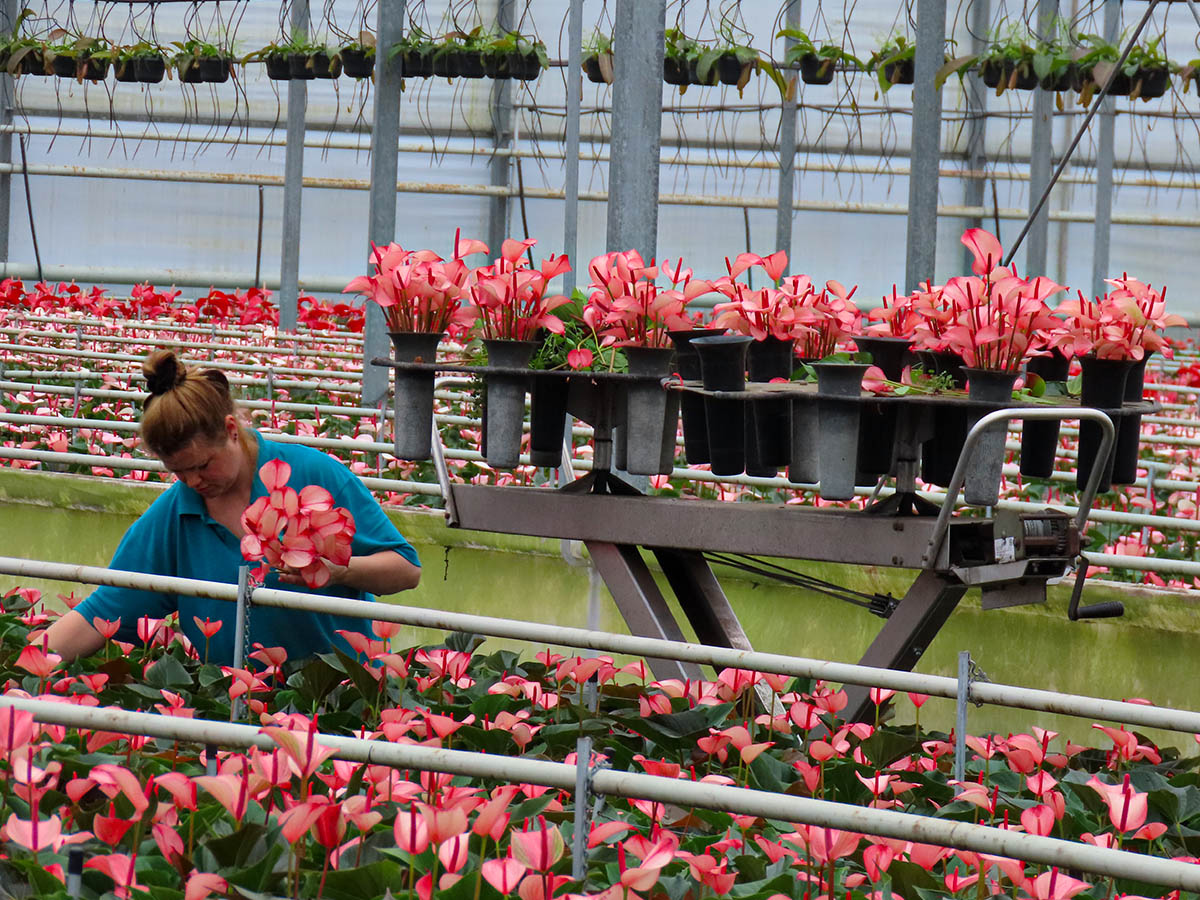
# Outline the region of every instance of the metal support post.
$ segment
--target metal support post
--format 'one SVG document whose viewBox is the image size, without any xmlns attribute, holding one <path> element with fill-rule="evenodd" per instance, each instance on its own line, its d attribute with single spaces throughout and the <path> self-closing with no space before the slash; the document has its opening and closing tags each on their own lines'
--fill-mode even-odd
<svg viewBox="0 0 1200 900">
<path fill-rule="evenodd" d="M 10 216 L 12 175 L 11 171 L 13 139 L 11 128 L 15 93 L 15 78 L 5 70 L 0 70 L 0 261 L 7 262 L 10 258 Z M 17 0 L 1 0 L 0 5 L 0 27 L 3 33 L 11 33 L 17 15 L 18 5 Z"/>
<path fill-rule="evenodd" d="M 287 123 L 282 224 L 282 244 L 279 303 L 280 327 L 289 332 L 298 328 L 299 264 L 303 179 L 303 168 L 307 82 L 303 79 L 292 79 L 287 82 Z M 309 27 L 309 0 L 292 0 L 291 35 L 307 39 Z"/>
<path fill-rule="evenodd" d="M 575 804 L 572 855 L 572 879 L 581 883 L 585 878 L 587 869 L 588 827 L 588 815 L 590 807 L 589 787 L 591 764 L 592 740 L 588 737 L 580 737 L 576 741 Z"/>
<path fill-rule="evenodd" d="M 935 278 L 937 225 L 938 180 L 940 160 L 941 107 L 941 90 L 935 85 L 935 75 L 944 63 L 946 16 L 946 0 L 918 0 L 915 69 L 915 80 L 913 92 L 912 143 L 909 190 L 905 290 L 912 291 L 925 281 Z"/>
<path fill-rule="evenodd" d="M 85 858 L 85 850 L 81 847 L 75 846 L 68 849 L 68 859 L 66 889 L 69 896 L 73 898 L 81 897 L 81 882 Z M 11 76 L 7 76 L 11 81 Z"/>
<path fill-rule="evenodd" d="M 796 95 L 793 91 L 790 97 L 785 97 L 781 104 L 779 138 L 779 174 L 776 231 L 776 250 L 784 250 L 788 253 L 789 264 L 784 273 L 789 272 L 792 253 L 792 232 L 793 228 L 797 109 Z M 800 0 L 787 0 L 785 10 L 785 26 L 789 29 L 800 29 Z M 785 55 L 796 44 L 793 38 L 785 36 L 784 47 Z M 798 73 L 791 73 L 792 85 L 798 83 Z"/>
<path fill-rule="evenodd" d="M 665 0 L 617 0 L 614 41 L 621 51 L 614 56 L 614 76 L 607 232 L 606 246 L 609 251 L 638 250 L 646 261 L 657 254 L 657 235 L 665 15 Z"/>
<path fill-rule="evenodd" d="M 218 745 L 209 743 L 205 745 L 205 761 L 206 775 L 213 776 L 218 774 Z"/>
<path fill-rule="evenodd" d="M 252 590 L 249 583 L 249 565 L 239 566 L 238 577 L 234 641 L 233 667 L 240 669 L 245 667 L 246 640 L 249 618 L 249 610 Z M 231 722 L 241 719 L 242 703 L 240 696 L 231 701 Z"/>
<path fill-rule="evenodd" d="M 368 239 L 376 245 L 387 245 L 396 239 L 396 195 L 402 66 L 402 56 L 381 52 L 376 54 L 373 124 L 371 146 L 371 183 L 369 205 Z M 364 406 L 378 406 L 387 395 L 389 372 L 386 368 L 370 365 L 371 358 L 391 356 L 383 312 L 376 304 L 367 303 L 364 339 L 362 402 Z M 391 48 L 402 38 L 406 0 L 378 0 L 377 43 L 378 48 Z"/>
<path fill-rule="evenodd" d="M 489 197 L 488 231 L 488 243 L 493 255 L 498 257 L 502 242 L 509 234 L 509 199 L 508 192 L 511 167 L 515 164 L 512 156 L 504 152 L 498 152 L 492 156 L 490 164 L 490 186 L 506 189 L 504 193 L 498 193 Z M 513 141 L 512 126 L 512 79 L 493 79 L 491 90 L 491 112 L 495 150 L 504 151 L 510 147 Z M 513 14 L 514 0 L 499 0 L 496 21 L 496 32 L 502 35 L 513 29 Z"/>
<path fill-rule="evenodd" d="M 1115 131 L 1115 99 L 1107 95 L 1101 102 L 1097 152 L 1095 224 L 1093 231 L 1093 249 L 1092 290 L 1093 296 L 1102 296 L 1106 291 L 1104 280 L 1109 275 Z M 1115 44 L 1119 28 L 1120 16 L 1120 0 L 1104 0 L 1104 39 Z"/>
<path fill-rule="evenodd" d="M 1048 211 L 1044 207 L 1034 215 L 1034 204 L 1049 186 L 1053 151 L 1053 124 L 1052 120 L 1053 96 L 1051 91 L 1034 90 L 1032 104 L 1032 129 L 1029 189 L 1032 224 L 1029 229 L 1025 258 L 1025 273 L 1031 277 L 1046 272 L 1049 220 Z M 1058 11 L 1058 0 L 1037 0 L 1037 36 L 1050 42 L 1055 28 L 1054 19 Z"/>
<path fill-rule="evenodd" d="M 987 92 L 981 78 L 969 77 L 963 80 L 966 97 L 967 123 L 967 136 L 966 159 L 968 169 L 975 174 L 967 177 L 964 187 L 964 206 L 983 208 L 986 178 L 984 174 L 986 163 Z M 985 51 L 990 15 L 990 0 L 974 0 L 971 9 L 970 29 L 973 35 L 971 53 L 980 55 Z M 973 259 L 970 249 L 963 247 L 963 271 L 970 269 Z M 974 216 L 967 221 L 970 227 L 983 227 L 983 216 Z"/>
<path fill-rule="evenodd" d="M 956 702 L 954 769 L 954 778 L 961 782 L 965 779 L 966 745 L 965 740 L 967 732 L 967 706 L 969 701 L 971 660 L 969 650 L 959 652 L 957 673 L 958 683 Z"/>
<path fill-rule="evenodd" d="M 570 0 L 568 27 L 567 108 L 565 139 L 564 234 L 563 253 L 572 261 L 572 267 L 563 277 L 563 293 L 569 297 L 577 286 L 575 269 L 578 265 L 579 171 L 581 100 L 582 28 L 582 0 Z"/>
</svg>

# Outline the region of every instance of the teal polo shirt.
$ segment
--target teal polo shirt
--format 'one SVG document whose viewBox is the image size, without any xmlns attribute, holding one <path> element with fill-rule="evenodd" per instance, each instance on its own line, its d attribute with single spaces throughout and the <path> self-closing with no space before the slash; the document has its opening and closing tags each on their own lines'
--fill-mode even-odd
<svg viewBox="0 0 1200 900">
<path fill-rule="evenodd" d="M 158 497 L 126 532 L 109 567 L 114 569 L 236 584 L 242 557 L 239 538 L 208 515 L 202 496 L 178 480 Z M 392 549 L 414 564 L 420 565 L 415 550 L 400 534 L 368 490 L 342 462 L 315 449 L 299 445 L 272 442 L 253 431 L 258 445 L 257 469 L 278 458 L 292 467 L 288 485 L 298 491 L 308 485 L 320 485 L 332 494 L 334 504 L 350 510 L 357 527 L 352 546 L 353 556 L 364 556 Z M 137 624 L 140 617 L 162 618 L 178 610 L 180 627 L 204 659 L 206 640 L 193 618 L 223 621 L 222 629 L 208 641 L 208 662 L 232 665 L 237 605 L 225 601 L 101 585 L 76 608 L 90 624 L 96 618 L 122 620 L 116 639 L 137 644 Z M 352 653 L 338 629 L 370 634 L 370 620 L 297 610 L 251 606 L 247 655 L 256 642 L 266 647 L 284 646 L 291 661 L 339 647 Z M 371 601 L 372 594 L 337 585 L 307 592 Z M 250 500 L 268 494 L 256 470 Z M 291 590 L 298 589 L 281 583 L 272 569 L 264 587 Z"/>
</svg>

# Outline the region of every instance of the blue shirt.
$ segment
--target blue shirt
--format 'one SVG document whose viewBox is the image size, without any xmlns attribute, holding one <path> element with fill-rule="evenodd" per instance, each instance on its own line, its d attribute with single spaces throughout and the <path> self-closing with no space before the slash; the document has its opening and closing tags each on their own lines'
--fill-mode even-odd
<svg viewBox="0 0 1200 900">
<path fill-rule="evenodd" d="M 239 566 L 244 564 L 238 537 L 208 515 L 202 496 L 177 480 L 127 530 L 109 566 L 114 569 L 237 584 Z M 415 565 L 420 565 L 415 550 L 400 534 L 367 489 L 340 461 L 310 447 L 272 442 L 253 432 L 259 449 L 250 501 L 268 494 L 256 470 L 270 460 L 280 459 L 292 467 L 288 485 L 298 491 L 308 485 L 320 485 L 332 494 L 334 505 L 348 509 L 356 524 L 352 555 L 362 556 L 393 549 Z M 137 625 L 140 617 L 162 618 L 178 610 L 180 627 L 204 660 L 206 640 L 193 618 L 224 622 L 220 630 L 207 641 L 207 657 L 210 663 L 232 665 L 237 605 L 227 601 L 101 585 L 76 608 L 86 619 L 122 620 L 116 639 L 138 644 Z M 370 634 L 370 620 L 297 610 L 251 606 L 247 656 L 255 644 L 285 647 L 290 661 L 338 647 L 352 653 L 338 629 Z M 301 589 L 307 592 L 372 601 L 373 595 L 336 584 L 319 590 Z M 298 590 L 280 582 L 272 569 L 265 587 Z"/>
</svg>

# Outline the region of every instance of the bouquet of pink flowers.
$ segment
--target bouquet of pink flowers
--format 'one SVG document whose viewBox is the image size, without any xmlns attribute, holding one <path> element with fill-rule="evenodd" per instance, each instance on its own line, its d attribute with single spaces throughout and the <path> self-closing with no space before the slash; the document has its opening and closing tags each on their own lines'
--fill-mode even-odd
<svg viewBox="0 0 1200 900">
<path fill-rule="evenodd" d="M 376 274 L 354 278 L 343 291 L 360 293 L 379 305 L 384 311 L 389 331 L 431 333 L 440 334 L 469 325 L 473 318 L 472 310 L 465 302 L 472 271 L 464 261 L 464 257 L 477 253 L 488 253 L 487 245 L 477 240 L 462 239 L 456 229 L 453 259 L 447 261 L 431 250 L 407 250 L 395 243 L 382 247 L 373 247 L 370 259 Z"/>
<path fill-rule="evenodd" d="M 264 561 L 273 568 L 296 570 L 309 588 L 320 588 L 330 581 L 330 565 L 347 566 L 351 557 L 351 547 L 356 528 L 353 518 L 345 508 L 334 507 L 332 495 L 325 489 L 316 485 L 306 486 L 298 492 L 287 485 L 292 467 L 280 460 L 270 460 L 258 472 L 269 494 L 252 502 L 243 513 L 241 522 L 246 533 L 241 540 L 242 556 L 249 561 Z"/>
<path fill-rule="evenodd" d="M 693 328 L 694 322 L 685 312 L 685 306 L 695 298 L 711 291 L 712 287 L 708 281 L 693 278 L 693 271 L 677 259 L 673 268 L 667 258 L 657 265 L 653 259 L 647 265 L 635 249 L 596 256 L 589 262 L 590 294 L 582 314 L 586 324 L 599 334 L 605 346 L 671 347 L 668 331 Z M 661 273 L 673 287 L 661 290 L 655 281 Z"/>
<path fill-rule="evenodd" d="M 1078 356 L 1093 353 L 1099 358 L 1141 360 L 1146 354 L 1158 351 L 1170 356 L 1167 340 L 1159 331 L 1164 328 L 1187 325 L 1185 318 L 1165 312 L 1165 286 L 1160 292 L 1126 274 L 1119 278 L 1105 280 L 1113 288 L 1103 297 L 1089 302 L 1080 291 L 1076 299 L 1065 300 L 1056 311 L 1065 318 L 1065 326 L 1054 344 L 1066 353 Z"/>
<path fill-rule="evenodd" d="M 564 329 L 562 321 L 551 311 L 571 301 L 564 295 L 546 296 L 550 281 L 570 270 L 570 260 L 564 255 L 544 259 L 537 270 L 526 262 L 526 251 L 537 243 L 535 239 L 518 240 L 508 239 L 503 242 L 500 258 L 491 265 L 478 268 L 471 273 L 470 298 L 477 316 L 477 329 L 484 339 L 531 340 L 541 327 L 560 335 Z"/>
</svg>

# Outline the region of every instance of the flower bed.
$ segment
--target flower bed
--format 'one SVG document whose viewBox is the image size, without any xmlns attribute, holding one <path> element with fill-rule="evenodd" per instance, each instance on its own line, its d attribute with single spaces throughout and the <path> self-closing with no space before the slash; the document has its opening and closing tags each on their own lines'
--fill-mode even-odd
<svg viewBox="0 0 1200 900">
<path fill-rule="evenodd" d="M 606 798 L 589 817 L 584 879 L 572 879 L 573 796 L 529 784 L 487 782 L 336 760 L 315 736 L 320 732 L 572 763 L 577 737 L 588 736 L 612 768 L 898 810 L 1196 861 L 1200 805 L 1195 758 L 1181 759 L 1126 729 L 1096 725 L 1099 747 L 1080 747 L 1034 727 L 1026 734 L 967 738 L 969 760 L 963 782 L 951 778 L 952 738 L 919 729 L 921 696 L 875 691 L 876 722 L 851 724 L 838 718 L 846 697 L 832 686 L 726 669 L 713 682 L 654 682 L 640 661 L 619 667 L 610 658 L 484 651 L 474 636 L 452 634 L 442 646 L 398 650 L 387 643 L 395 627 L 377 623 L 375 640 L 358 636 L 357 659 L 339 653 L 296 665 L 275 648 L 256 648 L 253 671 L 212 666 L 166 622 L 143 620 L 140 629 L 149 649 L 109 646 L 94 658 L 66 666 L 27 637 L 48 620 L 36 591 L 18 591 L 4 599 L 0 653 L 6 693 L 227 722 L 231 697 L 239 697 L 276 746 L 270 750 L 221 749 L 214 774 L 204 774 L 211 750 L 143 737 L 35 724 L 27 712 L 0 711 L 0 794 L 4 884 L 27 882 L 38 896 L 65 896 L 63 881 L 71 848 L 84 849 L 83 896 L 175 897 L 342 897 L 401 896 L 537 900 L 588 895 L 614 900 L 843 895 L 854 897 L 1014 896 L 1039 899 L 1161 894 L 1145 884 L 1124 884 L 931 845 L 647 801 Z M 756 710 L 754 686 L 764 683 L 779 694 L 772 716 Z"/>
</svg>

